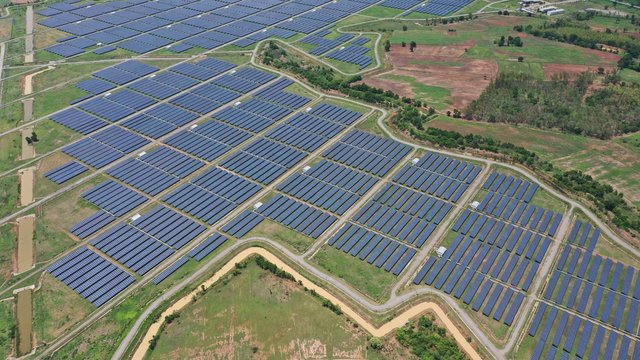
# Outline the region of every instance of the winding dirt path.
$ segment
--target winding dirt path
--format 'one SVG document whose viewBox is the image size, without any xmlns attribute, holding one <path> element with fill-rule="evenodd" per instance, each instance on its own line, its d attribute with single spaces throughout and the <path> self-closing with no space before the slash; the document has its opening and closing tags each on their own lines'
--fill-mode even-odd
<svg viewBox="0 0 640 360">
<path fill-rule="evenodd" d="M 473 360 L 481 359 L 480 355 L 467 341 L 465 337 L 449 318 L 438 304 L 431 302 L 423 302 L 412 307 L 383 325 L 377 328 L 362 317 L 355 310 L 323 288 L 310 281 L 264 248 L 252 247 L 244 250 L 235 256 L 211 277 L 191 292 L 175 302 L 160 315 L 157 321 L 150 326 L 133 354 L 132 359 L 137 360 L 142 360 L 147 352 L 152 338 L 157 335 L 166 316 L 182 309 L 192 302 L 192 298 L 199 293 L 202 286 L 209 288 L 229 272 L 235 268 L 235 264 L 240 262 L 252 255 L 260 255 L 280 268 L 289 273 L 304 286 L 315 291 L 319 295 L 339 306 L 342 311 L 373 336 L 381 337 L 402 326 L 410 319 L 429 310 L 434 312 L 466 354 Z"/>
<path fill-rule="evenodd" d="M 54 66 L 48 66 L 48 67 L 42 70 L 32 73 L 25 75 L 23 85 L 23 95 L 29 95 L 33 92 L 33 88 L 32 83 L 35 76 L 47 71 L 54 69 Z"/>
</svg>

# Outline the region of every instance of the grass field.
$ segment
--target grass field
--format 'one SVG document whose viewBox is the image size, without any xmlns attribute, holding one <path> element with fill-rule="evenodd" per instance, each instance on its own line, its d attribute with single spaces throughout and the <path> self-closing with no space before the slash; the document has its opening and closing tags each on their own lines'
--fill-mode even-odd
<svg viewBox="0 0 640 360">
<path fill-rule="evenodd" d="M 164 359 L 204 357 L 223 358 L 378 358 L 377 354 L 367 350 L 367 334 L 342 317 L 322 307 L 320 299 L 303 290 L 297 283 L 279 278 L 261 269 L 252 260 L 240 273 L 230 279 L 227 284 L 219 283 L 179 314 L 181 316 L 165 327 L 155 348 L 150 354 L 149 359 Z"/>
<path fill-rule="evenodd" d="M 375 5 L 357 14 L 361 15 L 380 18 L 387 18 L 396 17 L 404 12 L 404 10 L 387 7 L 385 6 Z"/>
<path fill-rule="evenodd" d="M 50 342 L 87 316 L 95 308 L 90 303 L 61 282 L 49 275 L 43 278 L 41 287 L 38 291 L 34 292 L 34 316 L 33 329 L 39 342 Z"/>
<path fill-rule="evenodd" d="M 264 237 L 278 242 L 295 252 L 301 254 L 306 250 L 314 243 L 313 239 L 269 219 L 264 219 L 260 224 L 247 234 L 244 238 L 257 237 Z"/>
<path fill-rule="evenodd" d="M 379 111 L 375 111 L 375 112 L 367 117 L 367 118 L 356 125 L 356 128 L 365 131 L 387 138 L 389 137 L 378 125 L 377 121 L 381 114 Z"/>
<path fill-rule="evenodd" d="M 17 237 L 16 230 L 11 222 L 6 224 L 0 225 L 0 283 L 3 283 L 11 277 L 13 265 L 12 260 L 15 252 Z"/>
<path fill-rule="evenodd" d="M 377 301 L 383 301 L 388 298 L 392 287 L 398 278 L 392 274 L 342 252 L 328 245 L 323 245 L 310 261 L 314 263 L 334 277 L 341 279 L 355 289 Z"/>
<path fill-rule="evenodd" d="M 15 315 L 13 310 L 14 302 L 12 301 L 2 301 L 0 304 L 0 358 L 9 358 L 9 356 L 12 352 L 14 347 L 14 334 L 16 323 Z"/>
<path fill-rule="evenodd" d="M 415 78 L 409 76 L 399 75 L 385 75 L 381 78 L 396 81 L 394 82 L 404 83 L 410 85 L 414 94 L 414 98 L 425 101 L 432 107 L 433 107 L 437 110 L 442 110 L 451 106 L 451 102 L 450 98 L 451 94 L 450 90 L 442 87 L 432 86 L 426 85 L 417 81 Z"/>
</svg>

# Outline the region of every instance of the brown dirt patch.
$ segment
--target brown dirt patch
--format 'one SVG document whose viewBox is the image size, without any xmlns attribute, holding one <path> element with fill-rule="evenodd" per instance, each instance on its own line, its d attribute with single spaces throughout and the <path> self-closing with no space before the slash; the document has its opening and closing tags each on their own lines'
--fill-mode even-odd
<svg viewBox="0 0 640 360">
<path fill-rule="evenodd" d="M 555 75 L 566 73 L 573 77 L 574 77 L 581 73 L 586 72 L 597 72 L 598 66 L 594 66 L 574 64 L 564 64 L 550 63 L 548 64 L 543 64 L 543 68 L 545 76 L 545 78 L 550 79 Z M 608 72 L 615 70 L 615 67 L 611 65 L 604 65 L 600 67 L 602 67 Z"/>
<path fill-rule="evenodd" d="M 21 273 L 30 269 L 31 269 L 34 263 L 34 249 L 33 240 L 36 215 L 29 215 L 17 219 L 18 229 L 17 263 L 16 273 Z"/>
<path fill-rule="evenodd" d="M 390 59 L 395 69 L 388 73 L 375 75 L 369 78 L 365 78 L 364 82 L 370 85 L 394 91 L 400 95 L 414 97 L 411 85 L 383 78 L 386 75 L 397 75 L 408 76 L 423 84 L 445 88 L 451 91 L 451 108 L 463 109 L 479 96 L 495 77 L 498 71 L 498 65 L 494 60 L 474 59 L 463 58 L 466 49 L 470 48 L 475 44 L 471 41 L 463 44 L 440 46 L 419 46 L 413 54 L 406 49 L 395 47 L 390 53 Z"/>
<path fill-rule="evenodd" d="M 25 206 L 31 204 L 34 200 L 33 192 L 34 188 L 35 178 L 34 176 L 35 172 L 35 167 L 31 167 L 19 171 L 20 179 L 20 206 Z"/>
</svg>

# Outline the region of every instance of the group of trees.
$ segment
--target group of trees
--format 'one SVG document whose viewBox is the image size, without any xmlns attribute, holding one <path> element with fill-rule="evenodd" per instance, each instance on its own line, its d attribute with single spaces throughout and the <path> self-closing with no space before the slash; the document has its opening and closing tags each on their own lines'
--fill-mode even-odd
<svg viewBox="0 0 640 360">
<path fill-rule="evenodd" d="M 587 48 L 598 49 L 603 45 L 622 49 L 626 52 L 617 65 L 621 68 L 628 68 L 636 71 L 640 71 L 640 64 L 637 59 L 640 58 L 640 40 L 628 34 L 610 31 L 600 32 L 594 30 L 586 24 L 583 24 L 578 21 L 568 18 L 560 18 L 552 22 L 545 22 L 538 26 L 530 25 L 525 26 L 519 25 L 515 26 L 514 30 L 527 33 L 536 36 L 552 40 L 564 42 Z"/>
<path fill-rule="evenodd" d="M 463 352 L 459 349 L 454 339 L 448 336 L 445 329 L 437 325 L 434 321 L 432 317 L 421 316 L 418 320 L 409 323 L 396 331 L 396 338 L 398 342 L 409 349 L 415 355 L 421 359 L 437 359 L 464 360 L 466 357 Z"/>
<path fill-rule="evenodd" d="M 542 128 L 557 129 L 571 133 L 606 139 L 613 136 L 640 130 L 640 88 L 629 86 L 607 86 L 593 90 L 589 88 L 596 74 L 582 73 L 571 79 L 567 74 L 553 77 L 550 81 L 540 79 L 528 74 L 516 73 L 501 73 L 479 98 L 471 103 L 466 110 L 465 118 L 493 122 L 501 122 L 513 124 L 526 124 Z"/>
<path fill-rule="evenodd" d="M 509 35 L 506 39 L 504 35 L 502 36 L 501 36 L 499 40 L 495 41 L 494 43 L 501 47 L 505 46 L 509 46 L 522 47 L 524 44 L 519 36 L 513 37 Z"/>
</svg>

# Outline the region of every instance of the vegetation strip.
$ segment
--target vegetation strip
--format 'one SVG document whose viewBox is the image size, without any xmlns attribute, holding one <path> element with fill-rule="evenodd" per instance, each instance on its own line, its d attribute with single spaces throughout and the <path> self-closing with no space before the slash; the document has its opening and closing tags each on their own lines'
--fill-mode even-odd
<svg viewBox="0 0 640 360">
<path fill-rule="evenodd" d="M 149 328 L 142 338 L 131 359 L 138 360 L 144 359 L 152 341 L 159 332 L 166 318 L 173 319 L 176 313 L 192 302 L 193 297 L 214 284 L 229 272 L 233 271 L 238 263 L 253 255 L 259 255 L 274 265 L 282 271 L 289 274 L 299 281 L 301 285 L 315 292 L 337 307 L 373 336 L 381 337 L 402 326 L 409 320 L 426 311 L 434 312 L 466 354 L 472 359 L 481 359 L 480 355 L 471 345 L 460 331 L 453 323 L 439 305 L 433 302 L 423 302 L 412 307 L 378 328 L 371 324 L 345 303 L 321 287 L 310 281 L 264 248 L 252 247 L 242 251 L 225 264 L 213 276 L 189 293 L 169 306 Z"/>
</svg>

